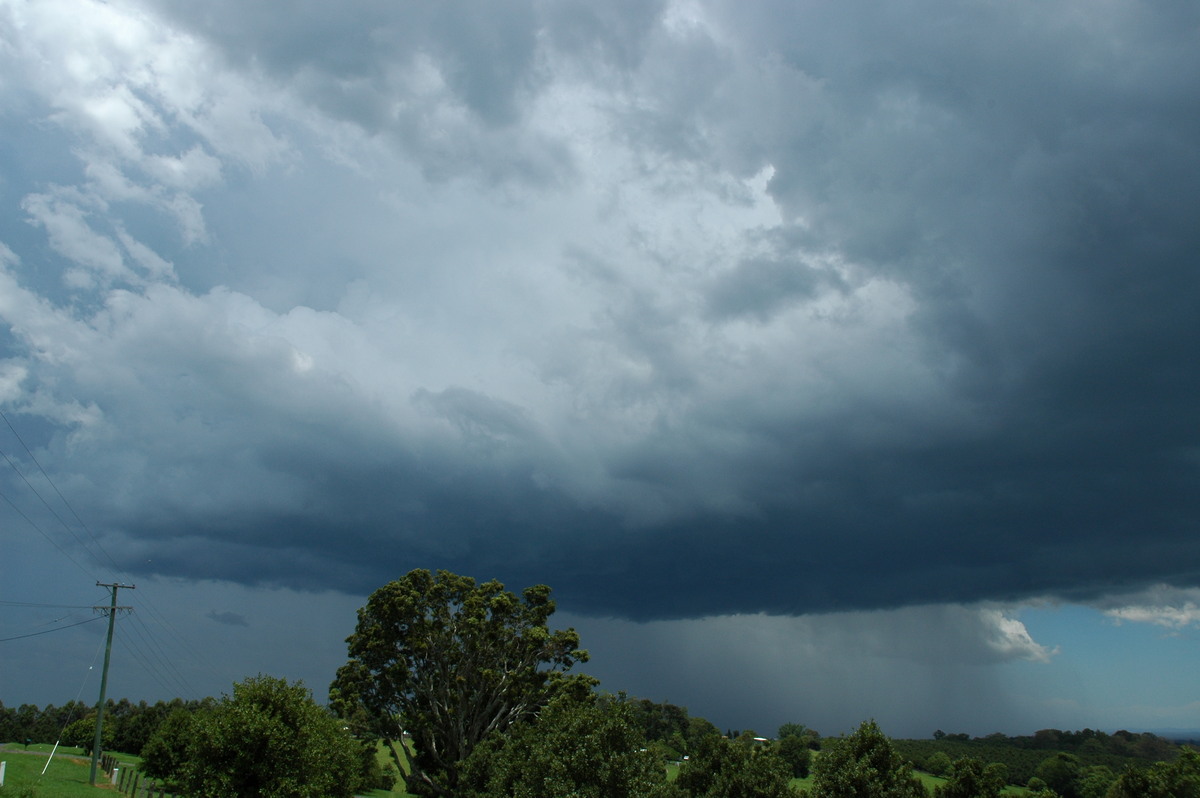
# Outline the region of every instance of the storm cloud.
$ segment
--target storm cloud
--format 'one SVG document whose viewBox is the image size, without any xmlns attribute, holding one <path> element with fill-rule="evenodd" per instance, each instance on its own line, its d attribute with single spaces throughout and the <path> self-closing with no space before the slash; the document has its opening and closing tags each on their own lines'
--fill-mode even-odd
<svg viewBox="0 0 1200 798">
<path fill-rule="evenodd" d="M 0 205 L 0 405 L 121 567 L 132 574 L 361 595 L 412 567 L 441 567 L 520 585 L 545 582 L 574 614 L 641 621 L 1011 603 L 1042 597 L 1096 603 L 1157 586 L 1200 587 L 1199 313 L 1200 11 L 1185 3 L 990 3 L 818 4 L 485 2 L 465 7 L 353 3 L 292 13 L 269 3 L 0 3 Z M 6 495 L 25 490 L 6 474 Z"/>
<path fill-rule="evenodd" d="M 608 21 L 582 9 L 484 5 L 477 14 L 374 6 L 279 22 L 267 8 L 177 9 L 168 23 L 146 9 L 85 6 L 96 24 L 72 32 L 52 10 L 13 4 L 5 12 L 10 74 L 31 74 L 34 58 L 87 63 L 6 91 L 31 124 L 60 126 L 75 148 L 57 173 L 6 181 L 5 272 L 7 410 L 55 422 L 42 444 L 61 477 L 87 483 L 89 512 L 171 574 L 361 591 L 411 565 L 439 564 L 520 581 L 553 581 L 573 605 L 599 613 L 661 618 L 725 612 L 792 612 L 1045 595 L 1083 597 L 1158 583 L 1197 585 L 1196 297 L 1198 126 L 1193 15 L 1180 6 L 1119 4 L 1098 19 L 1071 7 L 917 5 L 903 8 L 677 5 Z M 227 187 L 246 222 L 274 234 L 254 250 L 201 243 L 243 237 L 217 188 Z M 291 184 L 311 197 L 253 210 L 262 182 Z M 393 172 L 356 174 L 331 148 L 367 150 Z M 319 221 L 329 202 L 353 219 L 342 236 Z M 139 240 L 149 217 L 175 222 L 174 234 Z M 437 143 L 453 168 L 431 156 L 428 130 L 443 109 Z M 324 140 L 325 155 L 299 150 L 309 138 Z M 264 554 L 289 550 L 286 566 Z M 211 86 L 193 77 L 215 67 Z"/>
</svg>

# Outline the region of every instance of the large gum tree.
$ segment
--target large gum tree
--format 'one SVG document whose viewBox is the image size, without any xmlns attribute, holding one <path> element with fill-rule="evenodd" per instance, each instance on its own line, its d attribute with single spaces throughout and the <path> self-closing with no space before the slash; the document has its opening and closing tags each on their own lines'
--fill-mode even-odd
<svg viewBox="0 0 1200 798">
<path fill-rule="evenodd" d="M 547 622 L 556 607 L 545 584 L 529 587 L 519 597 L 494 580 L 478 584 L 474 579 L 444 571 L 414 570 L 376 590 L 359 612 L 355 631 L 347 640 L 349 657 L 330 688 L 331 705 L 346 718 L 366 717 L 373 731 L 392 743 L 407 732 L 411 743 L 401 746 L 408 763 L 407 788 L 413 795 L 454 796 L 459 792 L 459 765 L 487 735 L 533 715 L 566 680 L 563 672 L 588 658 L 574 629 L 551 631 Z"/>
</svg>

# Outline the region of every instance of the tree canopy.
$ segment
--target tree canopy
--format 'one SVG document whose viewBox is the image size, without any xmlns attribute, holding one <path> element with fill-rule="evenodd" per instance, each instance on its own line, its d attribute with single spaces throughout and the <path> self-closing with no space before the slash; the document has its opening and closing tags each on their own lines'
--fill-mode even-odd
<svg viewBox="0 0 1200 798">
<path fill-rule="evenodd" d="M 815 794 L 825 798 L 926 798 L 926 792 L 922 784 L 912 773 L 912 766 L 900 756 L 874 721 L 865 721 L 852 735 L 837 741 L 828 741 L 830 745 L 817 759 L 813 769 Z"/>
<path fill-rule="evenodd" d="M 796 798 L 797 794 L 789 785 L 791 774 L 790 765 L 771 748 L 756 744 L 751 735 L 744 734 L 735 740 L 716 736 L 709 736 L 702 739 L 695 754 L 681 768 L 674 784 L 684 794 L 693 798 Z"/>
<path fill-rule="evenodd" d="M 1200 798 L 1200 752 L 1190 748 L 1184 748 L 1178 758 L 1172 763 L 1159 762 L 1146 769 L 1127 768 L 1116 780 L 1108 794 L 1112 798 Z"/>
<path fill-rule="evenodd" d="M 413 745 L 403 747 L 410 768 L 406 780 L 409 792 L 419 795 L 457 795 L 460 764 L 485 737 L 533 714 L 563 682 L 563 672 L 588 658 L 574 629 L 550 631 L 547 621 L 556 608 L 546 585 L 529 586 L 519 598 L 495 579 L 478 585 L 474 579 L 444 571 L 415 570 L 375 591 L 359 611 L 355 632 L 347 639 L 349 660 L 338 672 L 329 694 L 335 710 L 348 716 L 364 709 L 376 732 L 390 741 L 407 731 Z"/>
<path fill-rule="evenodd" d="M 312 700 L 311 692 L 300 683 L 261 675 L 234 685 L 232 694 L 209 709 L 200 710 L 190 717 L 185 713 L 175 713 L 161 727 L 144 750 L 147 755 L 143 765 L 147 773 L 169 780 L 192 798 L 222 798 L 233 795 L 267 798 L 350 798 L 358 786 L 361 767 L 360 744 L 344 732 L 340 722 Z"/>
<path fill-rule="evenodd" d="M 535 719 L 516 723 L 505 733 L 494 733 L 472 753 L 463 766 L 464 791 L 480 798 L 639 798 L 661 797 L 666 786 L 666 773 L 661 759 L 646 747 L 646 740 L 635 723 L 634 710 L 629 704 L 563 694 L 555 698 Z"/>
<path fill-rule="evenodd" d="M 993 763 L 986 765 L 977 759 L 963 757 L 949 764 L 946 774 L 948 778 L 946 783 L 937 787 L 934 792 L 934 798 L 998 798 L 1006 785 L 1007 769 L 1003 764 Z"/>
</svg>

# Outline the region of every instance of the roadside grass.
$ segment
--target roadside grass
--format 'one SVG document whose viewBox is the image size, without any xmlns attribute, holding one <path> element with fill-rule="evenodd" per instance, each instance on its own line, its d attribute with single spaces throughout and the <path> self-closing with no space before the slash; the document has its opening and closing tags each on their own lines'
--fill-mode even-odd
<svg viewBox="0 0 1200 798">
<path fill-rule="evenodd" d="M 18 798 L 72 798 L 97 795 L 97 790 L 102 789 L 117 794 L 117 789 L 108 783 L 108 776 L 101 771 L 97 772 L 97 787 L 90 786 L 90 755 L 77 748 L 60 747 L 47 767 L 47 758 L 54 746 L 46 744 L 30 745 L 27 752 L 23 744 L 0 744 L 0 761 L 6 761 L 5 785 L 0 790 L 0 796 Z M 135 763 L 140 761 L 137 757 L 121 754 L 115 754 L 121 761 Z M 42 775 L 43 767 L 47 772 Z"/>
</svg>

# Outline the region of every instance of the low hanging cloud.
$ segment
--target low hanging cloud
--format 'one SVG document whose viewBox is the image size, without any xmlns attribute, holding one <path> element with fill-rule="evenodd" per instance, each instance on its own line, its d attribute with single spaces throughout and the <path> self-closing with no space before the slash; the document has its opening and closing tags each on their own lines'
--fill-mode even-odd
<svg viewBox="0 0 1200 798">
<path fill-rule="evenodd" d="M 239 613 L 229 612 L 218 612 L 212 609 L 205 617 L 219 624 L 227 626 L 232 626 L 249 627 L 250 625 L 245 617 Z"/>
<path fill-rule="evenodd" d="M 1193 627 L 1200 627 L 1200 590 L 1175 588 L 1165 585 L 1159 585 L 1139 594 L 1108 597 L 1103 612 L 1117 622 L 1147 623 L 1163 627 L 1177 633 Z"/>
<path fill-rule="evenodd" d="M 200 14 L 173 4 L 60 1 L 0 6 L 0 103 L 13 121 L 0 203 L 0 383 L 6 415 L 37 428 L 36 453 L 131 572 L 361 594 L 413 567 L 445 567 L 522 586 L 545 581 L 575 611 L 647 620 L 805 614 L 1053 597 L 1092 602 L 1159 584 L 1196 588 L 1200 549 L 1191 521 L 1200 509 L 1195 350 L 1200 167 L 1193 86 L 1195 11 L 1119 1 L 1088 24 L 1064 6 L 963 7 L 927 0 L 904 11 L 709 2 L 619 5 L 602 12 L 574 4 L 488 3 L 475 16 L 368 4 L 298 16 L 234 4 Z M 976 616 L 993 656 L 1044 659 L 1050 654 L 1003 616 Z M 1112 617 L 1192 623 L 1193 604 L 1114 607 Z"/>
</svg>

